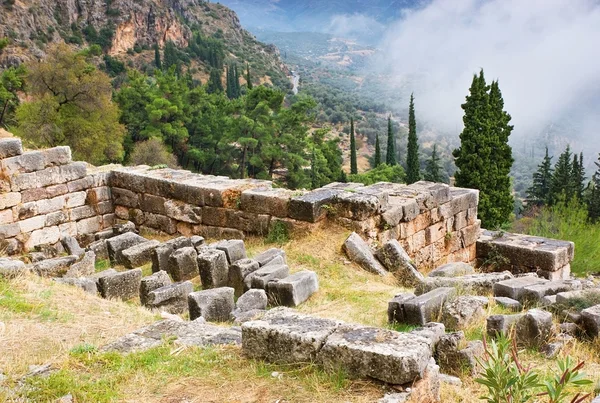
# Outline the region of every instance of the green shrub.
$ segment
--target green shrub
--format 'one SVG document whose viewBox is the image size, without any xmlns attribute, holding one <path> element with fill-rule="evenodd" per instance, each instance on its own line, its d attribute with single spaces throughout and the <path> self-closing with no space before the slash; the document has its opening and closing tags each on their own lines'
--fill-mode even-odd
<svg viewBox="0 0 600 403">
<path fill-rule="evenodd" d="M 281 221 L 276 221 L 271 227 L 266 237 L 266 242 L 269 243 L 283 244 L 289 242 L 290 239 L 288 227 L 285 223 Z"/>
<path fill-rule="evenodd" d="M 383 164 L 362 174 L 349 175 L 349 180 L 352 182 L 362 183 L 366 185 L 370 185 L 379 182 L 386 182 L 403 183 L 405 180 L 405 173 L 402 167 L 398 165 L 392 166 Z"/>
</svg>

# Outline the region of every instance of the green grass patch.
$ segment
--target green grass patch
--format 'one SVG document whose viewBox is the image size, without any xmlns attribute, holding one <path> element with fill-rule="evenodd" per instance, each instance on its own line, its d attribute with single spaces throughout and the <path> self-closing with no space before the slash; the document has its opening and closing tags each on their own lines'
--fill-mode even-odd
<svg viewBox="0 0 600 403">
<path fill-rule="evenodd" d="M 96 272 L 100 272 L 108 269 L 111 267 L 110 260 L 106 259 L 97 259 L 95 263 L 95 268 Z"/>
<path fill-rule="evenodd" d="M 44 321 L 55 321 L 59 320 L 64 321 L 68 320 L 69 316 L 62 314 L 54 309 L 50 308 L 45 301 L 49 299 L 52 294 L 52 290 L 44 290 L 39 296 L 42 301 L 31 301 L 23 296 L 9 281 L 0 279 L 0 317 L 5 317 L 3 311 L 8 313 L 7 318 L 10 314 L 22 316 L 32 316 Z"/>
<path fill-rule="evenodd" d="M 270 228 L 265 240 L 268 243 L 281 245 L 289 242 L 290 238 L 289 231 L 287 226 L 284 222 L 280 221 L 276 221 Z"/>
</svg>

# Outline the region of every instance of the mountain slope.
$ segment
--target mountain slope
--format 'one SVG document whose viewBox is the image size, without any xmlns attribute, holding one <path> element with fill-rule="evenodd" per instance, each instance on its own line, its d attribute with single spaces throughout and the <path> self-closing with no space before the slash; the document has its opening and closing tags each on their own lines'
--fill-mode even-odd
<svg viewBox="0 0 600 403">
<path fill-rule="evenodd" d="M 255 74 L 262 81 L 275 83 L 287 87 L 286 70 L 279 58 L 279 52 L 275 47 L 262 44 L 252 35 L 243 29 L 235 12 L 222 5 L 198 0 L 21 0 L 16 2 L 5 2 L 0 7 L 0 37 L 9 38 L 9 44 L 0 54 L 0 66 L 15 65 L 28 60 L 42 57 L 49 43 L 64 41 L 76 48 L 86 47 L 93 43 L 100 45 L 104 53 L 140 68 L 152 63 L 154 55 L 152 48 L 156 43 L 162 48 L 170 40 L 180 49 L 186 48 L 196 33 L 203 36 L 217 39 L 222 42 L 225 50 L 225 62 L 251 63 Z"/>
</svg>

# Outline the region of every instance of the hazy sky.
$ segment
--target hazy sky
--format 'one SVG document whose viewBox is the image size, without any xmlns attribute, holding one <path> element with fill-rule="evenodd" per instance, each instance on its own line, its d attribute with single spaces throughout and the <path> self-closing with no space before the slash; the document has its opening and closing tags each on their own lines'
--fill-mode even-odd
<svg viewBox="0 0 600 403">
<path fill-rule="evenodd" d="M 487 80 L 498 79 L 504 96 L 506 108 L 513 117 L 516 135 L 536 136 L 547 123 L 554 120 L 569 107 L 582 113 L 573 116 L 582 129 L 577 137 L 594 146 L 593 153 L 600 152 L 600 5 L 598 1 L 578 0 L 434 0 L 423 8 L 405 12 L 402 19 L 390 25 L 380 46 L 383 58 L 377 62 L 399 83 L 408 75 L 418 73 L 421 78 L 415 84 L 414 92 L 417 99 L 417 112 L 429 120 L 452 130 L 462 125 L 460 104 L 464 102 L 473 74 L 484 68 Z M 590 100 L 596 98 L 593 105 Z"/>
</svg>

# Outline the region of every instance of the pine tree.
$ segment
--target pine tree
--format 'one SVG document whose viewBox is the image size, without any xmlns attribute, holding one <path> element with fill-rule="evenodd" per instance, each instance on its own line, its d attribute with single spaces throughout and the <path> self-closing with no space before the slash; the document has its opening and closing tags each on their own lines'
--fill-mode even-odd
<svg viewBox="0 0 600 403">
<path fill-rule="evenodd" d="M 456 185 L 462 187 L 480 189 L 479 214 L 485 227 L 490 228 L 496 228 L 507 222 L 513 209 L 514 200 L 512 196 L 509 173 L 513 163 L 512 150 L 508 144 L 508 140 L 513 128 L 509 123 L 511 119 L 510 115 L 504 110 L 504 103 L 499 87 L 498 82 L 494 81 L 488 87 L 482 70 L 478 76 L 474 75 L 468 96 L 462 107 L 465 113 L 463 118 L 464 128 L 460 135 L 461 143 L 460 147 L 453 152 L 458 170 L 455 175 Z"/>
<path fill-rule="evenodd" d="M 392 166 L 397 164 L 396 160 L 395 147 L 395 137 L 394 137 L 392 124 L 391 115 L 388 118 L 388 132 L 387 141 L 386 164 Z"/>
<path fill-rule="evenodd" d="M 154 44 L 155 60 L 155 65 L 158 70 L 162 69 L 162 65 L 159 47 L 157 43 Z"/>
<path fill-rule="evenodd" d="M 379 139 L 379 135 L 377 133 L 376 136 L 375 148 L 374 163 L 374 169 L 382 163 L 381 158 L 381 152 Z"/>
<path fill-rule="evenodd" d="M 247 63 L 247 73 L 246 78 L 247 86 L 248 90 L 252 90 L 253 88 L 252 80 L 251 76 L 250 67 L 249 63 Z"/>
<path fill-rule="evenodd" d="M 541 164 L 539 165 L 537 170 L 533 175 L 533 184 L 527 191 L 527 200 L 528 204 L 539 205 L 546 205 L 550 203 L 551 186 L 553 173 L 553 169 L 551 163 L 552 157 L 549 156 L 548 147 L 546 147 L 545 154 Z"/>
<path fill-rule="evenodd" d="M 559 201 L 562 197 L 568 202 L 574 195 L 574 190 L 575 188 L 572 181 L 573 177 L 573 166 L 571 157 L 572 155 L 569 144 L 564 152 L 559 157 L 555 165 L 550 192 L 550 204 L 552 205 Z"/>
<path fill-rule="evenodd" d="M 590 219 L 594 222 L 598 222 L 600 218 L 600 154 L 597 162 L 594 162 L 597 168 L 597 169 L 593 175 L 590 184 L 590 188 L 588 201 L 588 215 Z"/>
<path fill-rule="evenodd" d="M 211 68 L 209 79 L 207 85 L 207 92 L 211 93 L 222 92 L 223 88 L 221 80 L 221 72 L 219 69 L 213 68 L 212 70 Z"/>
<path fill-rule="evenodd" d="M 409 131 L 408 136 L 407 159 L 407 183 L 411 184 L 420 180 L 421 178 L 419 157 L 418 153 L 419 149 L 418 143 L 418 139 L 416 131 L 416 123 L 414 107 L 414 97 L 412 93 L 411 95 L 409 109 Z"/>
<path fill-rule="evenodd" d="M 350 136 L 351 158 L 351 174 L 358 174 L 357 159 L 357 155 L 356 144 L 354 128 L 354 120 L 351 116 Z"/>
<path fill-rule="evenodd" d="M 439 164 L 440 159 L 437 153 L 437 146 L 438 145 L 434 144 L 431 156 L 426 165 L 424 177 L 425 181 L 436 182 L 442 182 L 442 177 L 440 163 Z"/>
</svg>

